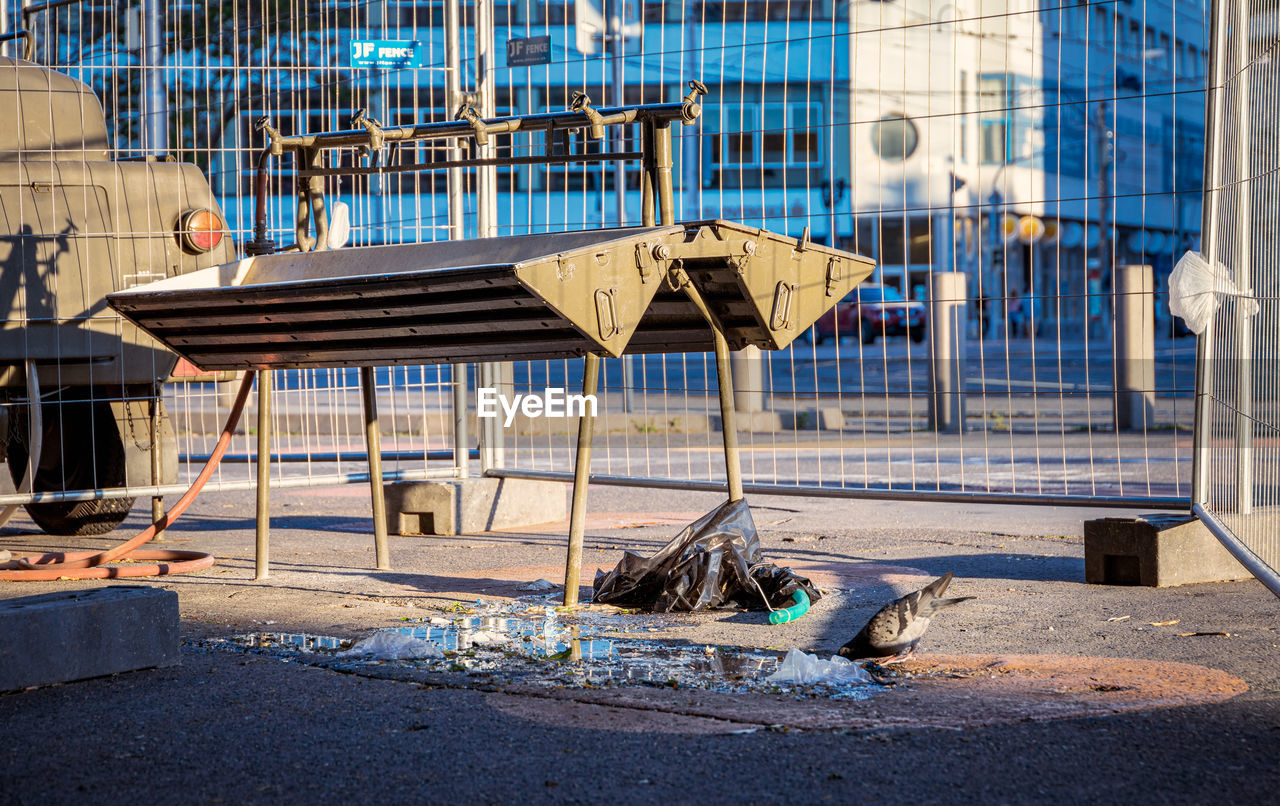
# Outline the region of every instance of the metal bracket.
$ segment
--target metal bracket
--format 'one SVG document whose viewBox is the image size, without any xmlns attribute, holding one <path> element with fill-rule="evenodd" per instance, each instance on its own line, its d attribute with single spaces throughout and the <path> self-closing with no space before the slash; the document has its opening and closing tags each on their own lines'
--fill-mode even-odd
<svg viewBox="0 0 1280 806">
<path fill-rule="evenodd" d="M 483 147 L 488 145 L 488 132 L 484 123 L 469 102 L 466 102 L 459 107 L 454 119 L 460 120 L 464 120 L 470 124 L 473 130 L 474 141 L 477 146 Z"/>
<path fill-rule="evenodd" d="M 571 97 L 570 110 L 586 115 L 590 123 L 588 128 L 589 138 L 593 140 L 602 140 L 605 136 L 605 127 L 602 116 L 596 109 L 592 108 L 590 98 L 584 92 L 575 91 Z"/>
<path fill-rule="evenodd" d="M 825 295 L 829 297 L 834 296 L 837 287 L 841 280 L 842 268 L 840 258 L 833 256 L 829 259 L 826 271 L 826 280 Z"/>
<path fill-rule="evenodd" d="M 657 261 L 654 256 L 651 245 L 647 242 L 643 241 L 636 244 L 635 249 L 635 261 L 643 284 L 647 284 L 651 277 L 652 271 L 656 269 L 657 265 Z"/>
</svg>

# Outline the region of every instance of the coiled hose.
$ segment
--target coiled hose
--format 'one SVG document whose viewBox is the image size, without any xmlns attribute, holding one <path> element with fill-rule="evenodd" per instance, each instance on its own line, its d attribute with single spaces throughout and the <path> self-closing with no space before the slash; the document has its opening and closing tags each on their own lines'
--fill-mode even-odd
<svg viewBox="0 0 1280 806">
<path fill-rule="evenodd" d="M 212 566 L 215 561 L 214 556 L 202 552 L 175 550 L 139 549 L 160 531 L 172 524 L 194 500 L 212 475 L 229 444 L 256 376 L 252 373 L 246 373 L 218 441 L 200 473 L 186 492 L 160 519 L 126 542 L 103 552 L 48 553 L 22 556 L 13 561 L 0 565 L 0 581 L 44 581 L 153 576 L 188 572 Z M 105 567 L 109 562 L 126 561 L 128 565 Z M 137 564 L 136 561 L 153 561 L 148 564 Z"/>
</svg>

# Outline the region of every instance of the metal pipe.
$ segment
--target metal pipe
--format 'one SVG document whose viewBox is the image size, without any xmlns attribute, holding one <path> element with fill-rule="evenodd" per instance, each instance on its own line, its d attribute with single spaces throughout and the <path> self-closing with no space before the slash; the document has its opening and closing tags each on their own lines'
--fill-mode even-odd
<svg viewBox="0 0 1280 806">
<path fill-rule="evenodd" d="M 1237 141 L 1238 178 L 1236 208 L 1240 259 L 1234 277 L 1238 290 L 1246 296 L 1253 294 L 1252 270 L 1251 143 L 1252 121 L 1250 91 L 1249 9 L 1252 4 L 1246 0 L 1237 0 L 1236 47 L 1241 59 L 1241 70 L 1234 78 L 1238 88 L 1238 111 L 1234 116 L 1238 122 Z M 1253 348 L 1252 316 L 1246 305 L 1234 302 L 1238 356 L 1233 364 L 1239 369 L 1235 387 L 1236 493 L 1236 513 L 1248 516 L 1253 510 L 1254 463 L 1253 448 L 1254 410 Z"/>
<path fill-rule="evenodd" d="M 1192 505 L 1192 511 L 1228 551 L 1256 578 L 1275 595 L 1280 597 L 1280 575 L 1258 556 L 1236 536 L 1231 529 L 1200 503 Z"/>
<path fill-rule="evenodd" d="M 589 164 L 606 162 L 637 161 L 642 159 L 642 152 L 606 152 L 599 153 L 522 156 L 509 155 L 485 159 L 470 159 L 462 158 L 455 160 L 399 163 L 388 165 L 360 166 L 345 166 L 334 168 L 302 169 L 296 174 L 301 177 L 320 176 L 375 176 L 388 174 L 488 166 L 503 167 L 526 165 Z"/>
<path fill-rule="evenodd" d="M 582 129 L 584 123 L 582 113 L 570 110 L 527 115 L 482 117 L 477 124 L 466 120 L 450 120 L 381 129 L 384 142 L 421 141 L 474 137 L 478 130 L 490 136 L 516 133 L 562 131 Z M 637 122 L 676 121 L 691 123 L 701 114 L 700 104 L 681 102 L 615 108 L 609 107 L 597 109 L 602 124 L 608 126 Z M 295 150 L 317 148 L 322 150 L 368 146 L 370 138 L 368 129 L 353 129 L 275 137 L 272 141 L 277 152 L 283 149 Z"/>
<path fill-rule="evenodd" d="M 468 402 L 468 364 L 452 364 L 452 369 L 453 461 L 458 477 L 465 478 L 469 473 L 469 440 L 467 410 Z M 445 47 L 445 107 L 451 112 L 462 106 L 460 44 L 461 46 L 459 0 L 444 0 Z M 446 176 L 447 186 L 448 237 L 451 241 L 464 238 L 465 194 L 464 174 L 460 164 L 465 156 L 455 140 L 446 151 L 450 163 L 459 163 L 448 168 Z"/>
<path fill-rule="evenodd" d="M 594 406 L 589 402 L 584 407 L 579 422 L 573 479 L 573 486 L 563 602 L 564 606 L 571 607 L 577 604 L 583 541 L 585 529 L 586 499 L 588 486 L 595 412 Z M 593 354 L 587 354 L 584 359 L 583 394 L 589 401 L 596 394 L 598 382 L 599 358 Z"/>
<path fill-rule="evenodd" d="M 714 329 L 714 341 L 719 399 L 722 422 L 722 438 L 726 467 L 728 494 L 730 501 L 738 501 L 744 498 L 736 423 L 732 378 L 729 363 L 729 351 L 727 341 L 719 329 Z"/>
<path fill-rule="evenodd" d="M 269 575 L 269 534 L 270 524 L 269 501 L 271 454 L 271 399 L 272 375 L 270 370 L 259 370 L 257 374 L 258 388 L 257 483 L 255 537 L 255 580 L 266 580 Z"/>
<path fill-rule="evenodd" d="M 656 222 L 654 191 L 654 143 L 655 137 L 652 125 L 646 120 L 641 123 L 642 146 L 641 199 L 642 226 L 654 226 Z"/>
<path fill-rule="evenodd" d="M 453 461 L 459 477 L 464 478 L 469 475 L 469 460 L 471 452 L 469 446 L 469 426 L 467 413 L 468 399 L 468 367 L 464 364 L 452 364 L 451 368 L 452 378 L 452 408 L 454 431 Z"/>
<path fill-rule="evenodd" d="M 273 453 L 271 457 L 272 464 L 305 463 L 320 464 L 325 463 L 358 462 L 367 464 L 368 454 L 363 451 L 345 453 L 337 451 L 308 453 L 303 452 L 285 453 Z M 455 453 L 451 450 L 416 450 L 382 451 L 381 455 L 384 461 L 389 460 L 395 461 L 454 460 Z M 224 454 L 220 461 L 220 465 L 245 464 L 256 460 L 256 454 Z M 191 463 L 200 464 L 208 461 L 210 454 L 181 454 L 179 458 L 180 463 Z M 478 457 L 478 451 L 472 450 L 467 453 Z M 153 487 L 139 488 L 150 490 L 157 489 Z"/>
<path fill-rule="evenodd" d="M 159 389 L 155 388 L 150 403 L 150 422 L 151 440 L 150 444 L 151 476 L 151 484 L 160 486 L 162 474 L 161 459 L 160 406 Z M 160 523 L 164 515 L 163 496 L 153 495 L 151 499 L 151 515 L 153 524 Z M 162 526 L 157 526 L 153 542 L 164 542 L 164 531 Z"/>
<path fill-rule="evenodd" d="M 376 395 L 374 367 L 362 366 L 360 372 L 368 463 L 374 535 L 376 566 L 378 570 L 391 570 L 388 546 L 386 513 L 382 471 L 379 422 Z"/>
<path fill-rule="evenodd" d="M 752 484 L 743 484 L 743 491 L 758 495 L 772 495 L 880 500 L 906 502 L 930 502 L 972 504 L 990 504 L 1155 510 L 1186 512 L 1190 504 L 1185 498 L 1165 497 L 1043 495 L 1018 493 L 978 493 L 925 489 L 856 488 L 810 485 Z M 681 480 L 609 475 L 590 475 L 588 481 L 592 484 L 674 490 L 720 492 L 726 488 L 723 483 L 713 481 Z M 575 476 L 564 471 L 539 471 L 503 468 L 485 474 L 491 477 L 552 481 L 567 481 Z"/>
<path fill-rule="evenodd" d="M 168 484 L 159 486 L 141 485 L 96 490 L 45 492 L 30 494 L 15 493 L 0 495 L 0 506 L 40 503 L 83 501 L 144 497 L 158 495 L 165 496 L 185 493 L 189 488 L 189 484 Z M 367 471 L 277 478 L 271 485 L 273 489 L 308 488 L 368 483 L 369 477 Z M 454 478 L 457 472 L 452 467 L 441 469 L 397 470 L 384 472 L 384 482 Z M 256 491 L 258 481 L 254 478 L 231 481 L 210 482 L 203 487 L 204 492 Z"/>
<path fill-rule="evenodd" d="M 461 68 L 460 55 L 460 32 L 458 0 L 444 0 L 445 48 L 445 107 L 451 112 L 459 108 L 463 101 L 460 83 Z M 463 238 L 464 204 L 464 176 L 461 167 L 450 167 L 447 172 L 448 217 L 449 239 L 455 240 Z M 446 149 L 450 162 L 460 162 L 464 156 L 456 141 Z"/>
<path fill-rule="evenodd" d="M 674 224 L 674 205 L 672 183 L 672 171 L 673 163 L 670 125 L 669 121 L 654 121 L 652 125 L 654 134 L 653 161 L 654 165 L 654 180 L 661 224 L 667 225 Z"/>
</svg>

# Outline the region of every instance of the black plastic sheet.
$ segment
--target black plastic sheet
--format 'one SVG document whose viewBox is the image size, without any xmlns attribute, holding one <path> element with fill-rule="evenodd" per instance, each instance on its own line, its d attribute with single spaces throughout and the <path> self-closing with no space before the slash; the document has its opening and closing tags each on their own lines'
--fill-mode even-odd
<svg viewBox="0 0 1280 806">
<path fill-rule="evenodd" d="M 593 587 L 593 602 L 638 608 L 655 612 L 696 611 L 728 607 L 752 609 L 784 608 L 793 605 L 792 593 L 804 589 L 812 602 L 820 599 L 820 593 L 808 580 L 774 564 L 763 561 L 757 531 L 745 500 L 727 502 L 691 524 L 654 555 L 647 558 L 628 550 L 613 571 L 597 573 Z"/>
</svg>

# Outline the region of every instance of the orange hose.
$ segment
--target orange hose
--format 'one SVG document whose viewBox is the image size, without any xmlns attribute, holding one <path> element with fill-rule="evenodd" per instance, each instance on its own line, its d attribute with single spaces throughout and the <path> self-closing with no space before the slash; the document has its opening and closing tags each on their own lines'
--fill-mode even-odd
<svg viewBox="0 0 1280 806">
<path fill-rule="evenodd" d="M 223 430 L 208 460 L 188 490 L 160 519 L 126 542 L 102 552 L 48 553 L 22 556 L 11 562 L 0 566 L 0 581 L 42 581 L 149 576 L 180 573 L 208 567 L 215 563 L 213 556 L 202 552 L 174 550 L 139 550 L 140 546 L 154 538 L 156 534 L 174 522 L 194 500 L 212 475 L 229 444 L 255 378 L 255 374 L 246 373 Z M 162 561 L 149 564 L 104 567 L 107 563 L 121 561 L 130 563 L 135 560 Z"/>
</svg>

